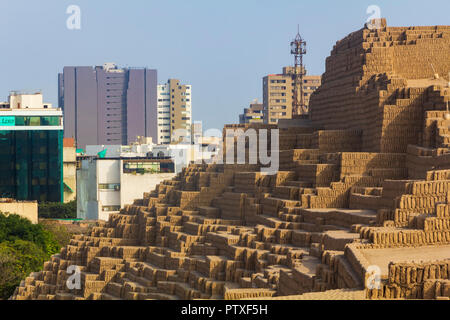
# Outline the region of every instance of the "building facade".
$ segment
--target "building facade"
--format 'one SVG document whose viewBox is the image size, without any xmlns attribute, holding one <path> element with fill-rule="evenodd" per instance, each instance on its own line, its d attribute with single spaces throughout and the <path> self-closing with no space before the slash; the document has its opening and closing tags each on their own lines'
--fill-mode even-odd
<svg viewBox="0 0 450 320">
<path fill-rule="evenodd" d="M 202 121 L 194 121 L 191 126 L 191 134 L 192 144 L 198 144 L 199 142 L 203 136 L 203 126 Z"/>
<path fill-rule="evenodd" d="M 180 81 L 176 79 L 169 79 L 167 83 L 158 86 L 158 136 L 156 140 L 158 144 L 163 144 L 178 143 L 182 142 L 191 143 L 192 109 L 192 86 L 180 84 Z"/>
<path fill-rule="evenodd" d="M 293 75 L 295 70 L 294 67 L 284 67 L 282 74 L 271 74 L 263 78 L 263 99 L 264 119 L 265 123 L 272 124 L 277 124 L 279 119 L 292 119 L 293 113 L 292 107 L 293 103 L 294 87 L 294 80 Z M 306 75 L 303 79 L 303 100 L 306 106 L 308 106 L 311 94 L 321 85 L 321 76 Z"/>
<path fill-rule="evenodd" d="M 9 98 L 9 102 L 1 103 L 0 114 L 0 198 L 11 198 L 22 201 L 36 200 L 42 202 L 63 202 L 63 115 L 60 109 L 52 108 L 51 104 L 43 103 L 42 93 L 24 93 L 12 92 Z"/>
<path fill-rule="evenodd" d="M 76 149 L 75 142 L 73 138 L 63 138 L 63 173 L 64 195 L 64 202 L 66 203 L 71 201 L 76 200 L 76 174 L 77 164 Z"/>
<path fill-rule="evenodd" d="M 125 205 L 133 203 L 135 199 L 142 198 L 145 192 L 152 192 L 160 182 L 175 177 L 175 169 L 173 161 L 169 159 L 155 159 L 147 157 L 123 158 L 125 157 L 107 158 L 90 157 L 82 160 L 81 167 L 77 172 L 77 218 L 88 220 L 108 220 L 110 214 L 119 212 Z"/>
<path fill-rule="evenodd" d="M 64 112 L 65 138 L 75 138 L 78 148 L 83 148 L 87 145 L 108 144 L 121 144 L 125 145 L 135 141 L 138 136 L 152 137 L 156 141 L 157 133 L 157 70 L 142 68 L 118 68 L 115 64 L 107 63 L 102 66 L 92 67 L 65 67 L 63 71 L 58 78 L 59 87 L 58 94 L 60 107 Z"/>
<path fill-rule="evenodd" d="M 239 123 L 241 124 L 256 123 L 264 123 L 264 106 L 261 102 L 260 104 L 256 98 L 250 105 L 249 108 L 244 108 L 244 113 L 240 115 L 239 116 Z"/>
<path fill-rule="evenodd" d="M 78 157 L 79 160 L 98 157 L 106 159 L 115 158 L 139 158 L 166 159 L 171 159 L 174 163 L 175 173 L 181 172 L 183 168 L 187 167 L 190 162 L 197 162 L 210 159 L 218 155 L 220 147 L 221 138 L 217 137 L 205 137 L 201 136 L 198 140 L 196 144 L 169 144 L 165 145 L 145 144 L 140 144 L 136 143 L 128 146 L 114 145 L 105 145 L 87 146 L 84 154 Z"/>
</svg>

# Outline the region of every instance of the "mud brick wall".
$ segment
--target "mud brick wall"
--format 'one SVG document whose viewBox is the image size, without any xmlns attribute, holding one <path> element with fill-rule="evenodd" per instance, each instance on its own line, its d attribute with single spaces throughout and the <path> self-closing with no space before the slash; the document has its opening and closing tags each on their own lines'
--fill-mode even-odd
<svg viewBox="0 0 450 320">
<path fill-rule="evenodd" d="M 366 175 L 383 178 L 383 171 L 390 173 L 394 173 L 394 175 L 401 176 L 406 175 L 405 165 L 406 167 L 406 155 L 402 154 L 390 153 L 342 153 L 338 158 L 338 164 L 340 167 L 340 177 L 342 178 L 349 175 Z"/>
<path fill-rule="evenodd" d="M 225 291 L 224 298 L 226 300 L 233 300 L 252 299 L 256 299 L 266 297 L 271 297 L 275 296 L 276 292 L 276 291 L 268 289 L 228 289 Z"/>
<path fill-rule="evenodd" d="M 448 181 L 412 181 L 404 183 L 403 187 L 401 182 L 397 184 L 405 193 L 395 197 L 394 202 L 394 213 L 393 220 L 396 226 L 407 226 L 415 228 L 423 229 L 423 219 L 427 217 L 427 215 L 435 214 L 437 206 L 448 201 L 448 194 L 450 185 Z"/>
<path fill-rule="evenodd" d="M 447 204 L 438 204 L 436 207 L 436 216 L 439 218 L 450 218 L 450 206 Z"/>
<path fill-rule="evenodd" d="M 236 172 L 234 178 L 234 185 L 233 192 L 244 192 L 250 194 L 255 194 L 263 192 L 270 192 L 274 186 L 282 185 L 285 181 L 294 179 L 295 172 L 284 171 L 280 171 L 275 175 L 269 175 L 264 173 L 258 172 Z"/>
<path fill-rule="evenodd" d="M 450 169 L 450 154 L 432 155 L 420 156 L 413 154 L 413 147 L 408 150 L 407 160 L 408 176 L 412 179 L 426 179 L 428 171 L 441 170 Z"/>
<path fill-rule="evenodd" d="M 423 291 L 423 298 L 425 299 L 448 300 L 450 300 L 450 280 L 444 280 L 441 279 L 437 280 L 426 280 L 423 286 L 424 290 Z"/>
<path fill-rule="evenodd" d="M 450 297 L 450 287 L 449 283 L 450 275 L 450 260 L 424 263 L 389 263 L 389 272 L 387 281 L 382 281 L 380 289 L 366 289 L 367 298 L 374 299 L 386 298 L 389 299 L 398 299 L 402 298 L 411 299 L 434 299 L 438 297 Z"/>
<path fill-rule="evenodd" d="M 424 215 L 419 217 L 416 224 L 417 228 L 422 229 L 426 232 L 438 231 L 445 230 L 450 230 L 450 219 L 448 218 L 426 217 L 428 216 Z"/>
<path fill-rule="evenodd" d="M 297 135 L 312 134 L 314 130 L 315 129 L 308 127 L 293 127 L 291 128 L 280 128 L 279 131 L 280 141 L 280 145 L 279 143 L 280 150 L 288 150 L 295 149 L 297 146 Z"/>
<path fill-rule="evenodd" d="M 319 187 L 328 187 L 332 181 L 338 181 L 338 167 L 333 164 L 299 164 L 295 169 L 296 174 L 301 180 L 312 184 L 312 186 Z"/>
<path fill-rule="evenodd" d="M 299 149 L 312 149 L 313 141 L 313 134 L 297 134 L 296 137 L 296 148 Z"/>
<path fill-rule="evenodd" d="M 380 149 L 384 152 L 397 153 L 406 152 L 408 144 L 418 144 L 421 130 L 423 117 L 422 108 L 423 99 L 419 98 L 415 99 L 412 98 L 408 99 L 396 99 L 397 105 L 388 105 L 384 106 L 383 120 L 382 124 L 380 144 Z"/>
<path fill-rule="evenodd" d="M 421 230 L 413 229 L 404 229 L 400 231 L 391 228 L 379 227 L 377 228 L 370 228 L 364 237 L 372 241 L 370 247 L 378 248 L 399 247 L 423 245 L 433 245 L 446 244 L 450 243 L 450 231 L 433 231 L 425 232 Z"/>
<path fill-rule="evenodd" d="M 272 137 L 272 130 L 278 130 L 277 125 L 251 124 L 247 124 L 243 125 L 226 125 L 223 130 L 223 158 L 225 163 L 228 156 L 234 159 L 234 163 L 237 164 L 237 157 L 238 153 L 242 155 L 244 151 L 245 151 L 245 163 L 249 164 L 250 156 L 250 150 L 249 152 L 250 142 L 254 141 L 248 137 L 241 137 L 241 134 L 245 135 L 246 134 L 250 135 L 252 132 L 256 133 L 255 145 L 252 145 L 253 156 L 256 156 L 257 164 L 260 165 L 258 154 L 260 145 L 260 140 L 264 135 L 260 132 L 265 132 L 266 142 L 262 145 L 266 145 L 266 154 L 270 153 Z M 291 144 L 295 145 L 295 143 L 289 141 L 289 138 L 284 140 L 279 134 L 279 148 L 276 150 L 284 150 L 289 149 L 290 145 Z M 235 129 L 235 137 L 231 139 L 233 141 L 233 145 L 227 145 L 227 141 L 226 132 L 230 131 Z M 237 150 L 239 147 L 238 141 L 240 140 L 244 141 L 245 150 Z M 234 155 L 229 155 L 232 151 L 234 149 Z"/>
<path fill-rule="evenodd" d="M 380 202 L 381 198 L 380 196 L 368 195 L 355 193 L 351 192 L 349 199 L 349 208 L 352 209 L 367 209 L 376 210 L 382 207 L 381 203 Z"/>
<path fill-rule="evenodd" d="M 433 77 L 431 62 L 441 77 L 447 77 L 450 63 L 446 56 L 450 42 L 450 27 L 433 27 L 416 29 L 387 27 L 384 19 L 381 28 L 372 30 L 365 28 L 355 32 L 337 42 L 326 62 L 326 70 L 322 77 L 322 85 L 312 96 L 310 102 L 310 112 L 313 126 L 322 127 L 328 130 L 345 129 L 363 130 L 362 151 L 391 152 L 405 152 L 408 143 L 418 142 L 418 134 L 412 129 L 420 127 L 420 105 L 424 92 L 412 91 L 397 101 L 393 97 L 397 96 L 396 88 L 408 86 L 404 79 L 421 79 Z"/>
<path fill-rule="evenodd" d="M 302 207 L 313 208 L 344 208 L 348 207 L 349 189 L 339 190 L 333 190 L 329 188 L 317 188 L 317 195 L 305 194 L 301 196 L 302 203 Z"/>
<path fill-rule="evenodd" d="M 396 206 L 401 209 L 406 209 L 411 212 L 419 212 L 423 209 L 435 210 L 434 209 L 437 203 L 441 203 L 447 201 L 447 197 L 445 193 L 445 195 L 421 196 L 407 195 L 403 195 L 396 200 Z"/>
<path fill-rule="evenodd" d="M 358 130 L 328 130 L 326 131 L 320 130 L 313 133 L 312 144 L 312 148 L 324 153 L 329 152 L 356 152 L 360 151 L 362 142 L 362 131 Z"/>
<path fill-rule="evenodd" d="M 436 148 L 439 144 L 439 128 L 445 126 L 445 122 L 444 117 L 446 111 L 439 111 L 434 110 L 430 111 L 426 111 L 425 116 L 423 120 L 423 124 L 421 141 L 423 146 L 429 148 Z"/>
<path fill-rule="evenodd" d="M 293 170 L 297 165 L 302 164 L 313 164 L 319 162 L 319 156 L 321 152 L 317 149 L 293 149 L 291 150 L 287 150 L 279 152 L 279 160 L 280 170 Z"/>
</svg>

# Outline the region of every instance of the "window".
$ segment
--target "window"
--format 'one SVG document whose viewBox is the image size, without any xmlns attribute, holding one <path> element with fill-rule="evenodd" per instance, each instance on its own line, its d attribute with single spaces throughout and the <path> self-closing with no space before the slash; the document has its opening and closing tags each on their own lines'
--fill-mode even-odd
<svg viewBox="0 0 450 320">
<path fill-rule="evenodd" d="M 142 162 L 128 162 L 124 163 L 123 173 L 132 174 L 142 174 L 149 173 L 153 174 L 162 173 L 174 173 L 174 162 L 146 162 L 140 161 Z M 161 158 L 165 156 L 164 152 L 160 151 L 156 156 Z"/>
<path fill-rule="evenodd" d="M 109 190 L 120 191 L 120 184 L 99 184 L 98 188 L 100 189 L 98 190 Z"/>
<path fill-rule="evenodd" d="M 102 206 L 102 210 L 103 212 L 107 212 L 120 211 L 120 206 Z"/>
<path fill-rule="evenodd" d="M 15 125 L 18 126 L 59 126 L 61 117 L 55 116 L 42 117 L 36 116 L 16 116 L 15 119 Z"/>
</svg>

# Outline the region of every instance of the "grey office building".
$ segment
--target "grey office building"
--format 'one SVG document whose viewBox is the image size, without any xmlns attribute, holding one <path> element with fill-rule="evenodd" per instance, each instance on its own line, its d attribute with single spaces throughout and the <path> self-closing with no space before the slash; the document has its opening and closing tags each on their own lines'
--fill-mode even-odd
<svg viewBox="0 0 450 320">
<path fill-rule="evenodd" d="M 114 64 L 109 63 L 102 66 L 92 67 L 64 67 L 63 73 L 58 75 L 58 89 L 59 106 L 64 112 L 64 138 L 75 138 L 78 148 L 84 148 L 88 145 L 125 145 L 134 142 L 138 136 L 152 137 L 154 142 L 157 143 L 157 70 L 142 68 L 119 68 Z"/>
</svg>

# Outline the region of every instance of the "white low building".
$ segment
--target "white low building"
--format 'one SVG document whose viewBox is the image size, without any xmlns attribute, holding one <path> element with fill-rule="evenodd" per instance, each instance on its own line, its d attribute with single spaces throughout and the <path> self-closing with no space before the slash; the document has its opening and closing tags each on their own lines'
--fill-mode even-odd
<svg viewBox="0 0 450 320">
<path fill-rule="evenodd" d="M 144 192 L 151 192 L 164 180 L 171 179 L 191 162 L 207 160 L 218 154 L 219 139 L 213 137 L 208 139 L 204 138 L 196 145 L 186 144 L 155 145 L 150 142 L 145 144 L 134 144 L 129 146 L 113 145 L 86 146 L 86 150 L 81 158 L 81 166 L 77 171 L 77 217 L 81 219 L 98 220 L 108 220 L 109 214 L 119 212 L 125 205 L 133 203 L 135 199 L 142 199 Z"/>
<path fill-rule="evenodd" d="M 169 159 L 157 159 L 134 157 L 136 158 L 109 158 L 89 157 L 81 160 L 81 167 L 77 172 L 77 218 L 81 219 L 96 220 L 108 220 L 109 214 L 119 212 L 125 205 L 133 203 L 135 199 L 142 199 L 144 192 L 150 192 L 155 189 L 157 184 L 161 183 L 164 180 L 172 179 L 175 175 L 175 164 Z"/>
</svg>

